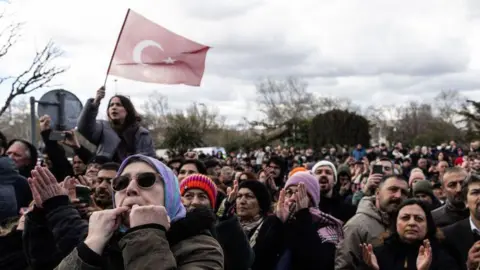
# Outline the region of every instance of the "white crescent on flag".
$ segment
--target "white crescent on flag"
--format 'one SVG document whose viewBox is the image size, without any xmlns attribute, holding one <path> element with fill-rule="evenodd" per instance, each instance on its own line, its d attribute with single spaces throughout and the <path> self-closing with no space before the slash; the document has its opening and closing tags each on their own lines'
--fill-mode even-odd
<svg viewBox="0 0 480 270">
<path fill-rule="evenodd" d="M 148 47 L 153 46 L 151 47 L 156 47 L 162 51 L 165 51 L 159 43 L 152 40 L 143 40 L 136 45 L 133 50 L 133 61 L 138 64 L 144 64 L 141 58 L 143 50 Z"/>
</svg>

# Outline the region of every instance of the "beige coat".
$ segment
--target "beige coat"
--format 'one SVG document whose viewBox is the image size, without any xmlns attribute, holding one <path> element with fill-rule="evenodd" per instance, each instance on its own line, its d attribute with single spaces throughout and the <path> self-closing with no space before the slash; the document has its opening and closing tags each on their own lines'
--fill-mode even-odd
<svg viewBox="0 0 480 270">
<path fill-rule="evenodd" d="M 364 197 L 360 202 L 355 216 L 352 217 L 344 226 L 344 239 L 338 246 L 336 251 L 335 266 L 336 270 L 358 269 L 363 259 L 361 251 L 360 244 L 365 243 L 370 243 L 377 238 L 388 229 L 388 218 L 382 215 L 375 205 L 375 196 L 370 197 Z"/>
</svg>

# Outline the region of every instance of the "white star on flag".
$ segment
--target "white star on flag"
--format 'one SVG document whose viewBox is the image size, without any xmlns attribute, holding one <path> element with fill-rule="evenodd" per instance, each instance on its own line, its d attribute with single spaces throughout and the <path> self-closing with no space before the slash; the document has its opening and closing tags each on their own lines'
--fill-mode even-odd
<svg viewBox="0 0 480 270">
<path fill-rule="evenodd" d="M 176 60 L 171 58 L 171 57 L 166 58 L 168 59 L 163 60 L 164 63 L 169 64 L 173 64 L 177 61 Z"/>
</svg>

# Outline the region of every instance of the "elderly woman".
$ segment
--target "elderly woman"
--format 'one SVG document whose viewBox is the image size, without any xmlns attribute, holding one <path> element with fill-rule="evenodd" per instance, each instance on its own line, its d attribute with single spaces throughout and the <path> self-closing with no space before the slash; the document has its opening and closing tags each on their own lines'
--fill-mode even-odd
<svg viewBox="0 0 480 270">
<path fill-rule="evenodd" d="M 405 201 L 399 206 L 399 210 L 391 229 L 392 234 L 386 235 L 382 244 L 374 248 L 369 244 L 362 244 L 363 254 L 363 258 L 366 265 L 366 269 L 388 269 L 437 270 L 444 269 L 452 270 L 457 269 L 454 259 L 448 253 L 441 248 L 440 241 L 442 237 L 438 233 L 431 214 L 428 208 L 421 200 L 410 199 Z"/>
<path fill-rule="evenodd" d="M 268 270 L 275 269 L 279 256 L 283 251 L 283 224 L 275 215 L 271 215 L 271 197 L 265 185 L 256 180 L 246 180 L 240 184 L 236 180 L 233 189 L 229 190 L 229 195 L 225 203 L 224 219 L 234 214 L 238 217 L 242 228 L 249 241 L 250 246 L 253 250 L 255 254 L 255 259 L 251 269 L 254 270 Z"/>
<path fill-rule="evenodd" d="M 55 222 L 51 222 L 54 244 L 60 253 L 70 252 L 55 269 L 217 269 L 223 269 L 223 254 L 220 245 L 208 232 L 215 220 L 210 216 L 204 216 L 196 211 L 187 212 L 181 202 L 177 178 L 168 167 L 156 159 L 142 155 L 135 155 L 127 158 L 122 164 L 116 177 L 111 181 L 114 192 L 114 209 L 93 212 L 88 225 L 80 218 L 79 214 L 68 201 L 66 191 L 62 192 L 52 174 L 47 169 L 37 168 L 29 182 L 35 196 L 35 207 L 41 206 L 46 213 L 44 217 L 55 215 Z M 42 244 L 37 241 L 31 233 L 28 237 L 32 243 L 26 243 L 39 249 Z M 27 257 L 32 255 L 31 250 L 27 245 Z M 43 189 L 49 190 L 48 196 Z M 44 247 L 50 248 L 49 242 Z M 31 214 L 38 210 L 34 209 Z M 86 239 L 82 236 L 86 234 Z"/>
<path fill-rule="evenodd" d="M 287 181 L 285 185 L 285 189 L 280 192 L 280 197 L 276 209 L 276 216 L 284 223 L 285 241 L 285 251 L 276 269 L 334 269 L 334 261 L 336 246 L 343 237 L 342 227 L 343 223 L 332 216 L 321 212 L 318 208 L 320 201 L 320 186 L 316 178 L 308 172 L 296 172 Z"/>
</svg>

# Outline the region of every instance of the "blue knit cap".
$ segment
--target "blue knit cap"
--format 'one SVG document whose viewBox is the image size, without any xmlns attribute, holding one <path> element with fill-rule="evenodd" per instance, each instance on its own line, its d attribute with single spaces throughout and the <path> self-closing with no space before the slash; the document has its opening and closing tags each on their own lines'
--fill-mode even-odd
<svg viewBox="0 0 480 270">
<path fill-rule="evenodd" d="M 140 160 L 145 162 L 155 169 L 163 178 L 164 190 L 165 205 L 166 210 L 171 222 L 174 222 L 185 217 L 186 211 L 181 201 L 180 191 L 177 177 L 175 175 L 167 166 L 158 160 L 154 158 L 139 154 L 137 154 L 128 157 L 123 161 L 117 173 L 117 176 L 120 176 L 123 171 L 128 164 L 132 163 L 132 159 Z M 115 202 L 114 200 L 115 192 L 113 195 L 113 204 L 115 207 Z"/>
</svg>

